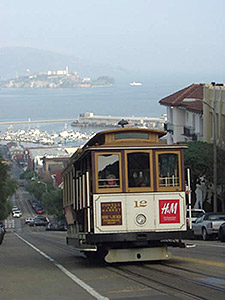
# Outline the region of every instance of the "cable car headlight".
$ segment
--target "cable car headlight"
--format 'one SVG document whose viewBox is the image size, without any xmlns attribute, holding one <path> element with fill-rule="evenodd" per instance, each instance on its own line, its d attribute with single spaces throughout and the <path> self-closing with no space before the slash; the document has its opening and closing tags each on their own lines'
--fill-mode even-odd
<svg viewBox="0 0 225 300">
<path fill-rule="evenodd" d="M 138 225 L 144 225 L 145 224 L 147 219 L 145 215 L 143 214 L 138 214 L 136 217 L 136 221 Z"/>
</svg>

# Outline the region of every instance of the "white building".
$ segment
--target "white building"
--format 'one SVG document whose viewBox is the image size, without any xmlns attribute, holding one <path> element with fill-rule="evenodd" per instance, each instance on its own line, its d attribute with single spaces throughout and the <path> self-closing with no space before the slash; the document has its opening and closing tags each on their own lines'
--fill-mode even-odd
<svg viewBox="0 0 225 300">
<path fill-rule="evenodd" d="M 216 141 L 220 146 L 225 147 L 225 84 L 205 84 L 204 87 L 203 110 L 203 134 L 205 142 L 213 142 L 214 138 L 213 133 L 214 124 L 216 129 Z"/>
<path fill-rule="evenodd" d="M 47 71 L 47 75 L 68 75 L 69 73 L 69 69 L 67 65 L 65 68 L 65 70 L 61 70 L 51 71 Z"/>
<path fill-rule="evenodd" d="M 213 142 L 214 111 L 215 112 L 217 144 L 224 145 L 225 137 L 225 86 L 222 84 L 193 84 L 175 93 L 160 100 L 160 104 L 167 106 L 167 121 L 166 128 L 168 132 L 168 142 L 176 143 L 182 141 L 196 140 L 211 143 Z"/>
</svg>

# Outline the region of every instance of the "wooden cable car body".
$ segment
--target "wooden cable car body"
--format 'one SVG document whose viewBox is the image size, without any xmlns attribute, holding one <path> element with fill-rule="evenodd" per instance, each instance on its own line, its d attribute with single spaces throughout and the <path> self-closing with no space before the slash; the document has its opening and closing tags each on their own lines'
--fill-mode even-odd
<svg viewBox="0 0 225 300">
<path fill-rule="evenodd" d="M 183 152 L 186 146 L 182 145 L 167 145 L 160 139 L 166 132 L 151 129 L 129 128 L 121 128 L 99 132 L 82 147 L 77 150 L 70 159 L 63 173 L 64 185 L 64 210 L 68 226 L 67 243 L 87 254 L 95 252 L 105 257 L 105 261 L 112 262 L 168 259 L 170 255 L 166 246 L 176 246 L 184 247 L 180 240 L 181 233 L 186 231 L 186 219 L 185 190 Z"/>
</svg>

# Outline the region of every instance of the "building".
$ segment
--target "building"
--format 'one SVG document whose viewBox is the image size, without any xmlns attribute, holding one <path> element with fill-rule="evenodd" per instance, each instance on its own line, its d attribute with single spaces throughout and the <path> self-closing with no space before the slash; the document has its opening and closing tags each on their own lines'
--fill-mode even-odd
<svg viewBox="0 0 225 300">
<path fill-rule="evenodd" d="M 64 168 L 66 162 L 72 154 L 72 153 L 76 151 L 77 147 L 72 148 L 68 148 L 46 147 L 38 147 L 36 148 L 26 148 L 25 151 L 26 158 L 28 165 L 28 170 L 33 170 L 38 172 L 42 178 L 44 177 L 46 172 L 51 174 L 49 175 L 51 175 L 57 171 Z"/>
<path fill-rule="evenodd" d="M 213 84 L 204 84 L 203 103 L 203 133 L 204 141 L 211 143 L 214 141 L 214 136 L 213 131 L 215 125 L 216 138 L 216 143 L 225 149 L 225 84 L 217 84 L 211 83 Z"/>
<path fill-rule="evenodd" d="M 165 124 L 165 128 L 168 132 L 167 139 L 169 143 L 175 143 L 183 141 L 197 140 L 212 143 L 214 138 L 213 133 L 213 126 L 216 125 L 216 131 L 217 143 L 224 146 L 225 136 L 225 85 L 212 83 L 210 84 L 204 84 L 193 84 L 160 100 L 159 103 L 167 107 L 167 123 Z M 215 117 L 215 123 L 214 120 L 214 115 Z"/>
<path fill-rule="evenodd" d="M 51 71 L 47 71 L 47 75 L 50 75 L 48 76 L 53 75 L 68 75 L 69 73 L 69 69 L 67 65 L 63 71 L 63 69 L 61 70 Z"/>
<path fill-rule="evenodd" d="M 7 147 L 7 153 L 11 160 L 13 160 L 19 164 L 22 165 L 24 164 L 24 151 L 23 147 L 22 147 L 19 145 L 14 145 L 12 142 L 10 147 L 10 145 L 8 142 Z"/>
<path fill-rule="evenodd" d="M 65 168 L 67 163 L 69 159 L 69 156 L 59 157 L 53 157 L 49 158 L 45 156 L 44 158 L 43 156 L 43 163 L 42 176 L 44 180 L 49 180 L 55 178 L 56 178 L 56 174 L 61 171 Z"/>
<path fill-rule="evenodd" d="M 107 127 L 118 126 L 118 122 L 124 119 L 129 122 L 129 126 L 144 126 L 149 128 L 153 128 L 161 130 L 163 130 L 163 126 L 165 122 L 166 118 L 166 116 L 164 115 L 160 117 L 137 117 L 131 116 L 133 117 L 123 116 L 113 116 L 107 115 L 109 116 L 96 115 L 95 116 L 93 112 L 87 112 L 79 115 L 77 122 L 72 123 L 72 126 L 77 126 L 78 124 L 81 126 L 100 126 L 104 127 L 105 126 Z"/>
</svg>

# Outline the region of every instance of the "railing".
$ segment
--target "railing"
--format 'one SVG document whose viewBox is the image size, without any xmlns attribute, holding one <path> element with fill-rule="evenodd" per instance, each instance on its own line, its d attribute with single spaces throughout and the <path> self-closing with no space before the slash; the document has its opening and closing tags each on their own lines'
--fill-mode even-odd
<svg viewBox="0 0 225 300">
<path fill-rule="evenodd" d="M 173 176 L 163 177 L 159 177 L 159 186 L 162 187 L 172 187 L 179 186 L 179 177 L 172 175 Z"/>
</svg>

